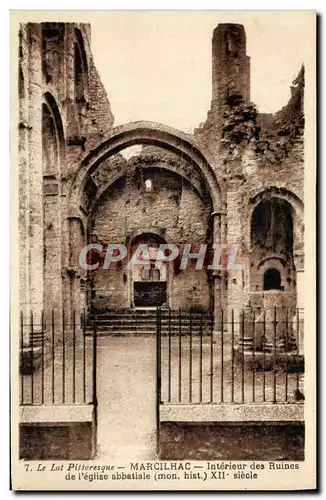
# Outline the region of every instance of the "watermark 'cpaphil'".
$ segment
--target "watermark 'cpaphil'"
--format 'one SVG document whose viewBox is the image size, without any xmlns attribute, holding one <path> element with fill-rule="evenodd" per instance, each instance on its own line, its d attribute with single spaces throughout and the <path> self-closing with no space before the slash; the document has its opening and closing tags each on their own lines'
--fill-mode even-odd
<svg viewBox="0 0 326 500">
<path fill-rule="evenodd" d="M 161 244 L 156 247 L 150 246 L 146 244 L 140 244 L 131 250 L 130 247 L 120 244 L 109 244 L 105 246 L 99 243 L 90 243 L 83 248 L 79 255 L 79 264 L 82 269 L 89 271 L 93 271 L 99 269 L 109 270 L 112 263 L 124 263 L 129 270 L 136 266 L 140 265 L 146 268 L 154 267 L 159 270 L 163 264 L 177 260 L 180 270 L 185 270 L 189 264 L 195 261 L 195 269 L 200 270 L 204 268 L 214 271 L 218 271 L 223 269 L 234 270 L 244 270 L 244 265 L 236 262 L 239 248 L 239 244 L 227 245 L 218 243 L 211 245 L 204 244 L 196 245 L 187 244 L 183 245 L 169 244 Z"/>
</svg>

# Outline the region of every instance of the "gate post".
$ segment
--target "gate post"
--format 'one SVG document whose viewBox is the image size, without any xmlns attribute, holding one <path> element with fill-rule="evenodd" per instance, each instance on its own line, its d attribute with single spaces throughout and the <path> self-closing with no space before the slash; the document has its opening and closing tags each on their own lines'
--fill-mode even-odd
<svg viewBox="0 0 326 500">
<path fill-rule="evenodd" d="M 161 392 L 161 310 L 159 306 L 157 309 L 156 334 L 156 451 L 159 455 L 160 447 L 160 414 Z"/>
</svg>

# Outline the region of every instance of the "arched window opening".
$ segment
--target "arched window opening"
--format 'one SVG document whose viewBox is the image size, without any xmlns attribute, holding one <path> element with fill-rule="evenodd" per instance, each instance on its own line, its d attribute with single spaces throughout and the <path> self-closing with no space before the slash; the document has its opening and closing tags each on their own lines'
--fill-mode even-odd
<svg viewBox="0 0 326 500">
<path fill-rule="evenodd" d="M 76 103 L 81 104 L 85 104 L 87 101 L 87 63 L 85 50 L 82 35 L 80 31 L 76 29 L 76 36 L 74 50 L 74 73 L 75 93 L 75 97 Z"/>
<path fill-rule="evenodd" d="M 42 111 L 42 136 L 43 168 L 44 174 L 49 175 L 55 175 L 57 170 L 58 158 L 58 148 L 56 132 L 55 124 L 50 110 L 48 106 L 43 102 Z"/>
<path fill-rule="evenodd" d="M 86 103 L 85 95 L 84 74 L 82 61 L 80 49 L 77 43 L 75 43 L 75 56 L 74 58 L 75 66 L 74 70 L 75 74 L 75 99 L 77 103 Z"/>
<path fill-rule="evenodd" d="M 281 275 L 279 271 L 277 269 L 271 268 L 272 269 L 267 269 L 264 274 L 263 281 L 263 289 L 266 290 L 280 290 L 282 289 L 281 284 Z"/>
<path fill-rule="evenodd" d="M 64 154 L 64 132 L 60 113 L 56 101 L 50 93 L 46 92 L 44 95 L 44 101 L 42 107 L 42 145 L 43 167 L 44 175 L 51 175 L 49 176 L 57 175 L 60 164 Z"/>
<path fill-rule="evenodd" d="M 280 198 L 273 197 L 263 200 L 258 204 L 253 213 L 251 223 L 251 246 L 264 252 L 266 251 L 286 254 L 291 256 L 293 249 L 293 230 L 292 207 L 288 202 Z"/>
<path fill-rule="evenodd" d="M 251 221 L 251 260 L 250 285 L 252 290 L 259 290 L 282 289 L 278 271 L 269 272 L 263 280 L 259 268 L 260 264 L 267 259 L 275 259 L 283 264 L 286 276 L 291 274 L 294 267 L 293 247 L 294 235 L 293 211 L 292 206 L 288 201 L 282 198 L 268 195 L 257 204 L 253 211 Z M 270 269 L 279 267 L 270 262 Z M 283 284 L 288 290 L 288 285 L 285 281 Z"/>
</svg>

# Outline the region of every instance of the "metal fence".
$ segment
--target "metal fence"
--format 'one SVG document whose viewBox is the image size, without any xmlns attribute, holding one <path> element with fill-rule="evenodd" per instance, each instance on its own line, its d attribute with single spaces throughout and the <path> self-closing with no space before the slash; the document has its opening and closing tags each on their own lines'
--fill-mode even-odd
<svg viewBox="0 0 326 500">
<path fill-rule="evenodd" d="M 85 313 L 78 318 L 74 311 L 69 317 L 63 310 L 61 313 L 52 311 L 46 316 L 42 313 L 37 317 L 32 313 L 27 317 L 21 314 L 20 321 L 20 405 L 56 405 L 96 403 L 96 323 L 93 328 L 90 337 L 86 330 Z"/>
<path fill-rule="evenodd" d="M 156 321 L 157 343 L 157 391 L 158 403 L 181 404 L 262 403 L 297 403 L 303 401 L 304 362 L 303 351 L 303 313 L 297 309 L 287 309 L 258 312 L 254 310 L 228 311 L 221 310 L 218 318 L 204 312 L 163 310 L 158 308 Z M 44 315 L 21 315 L 20 328 L 20 405 L 63 405 L 97 403 L 96 367 L 97 363 L 97 339 L 100 322 L 94 316 L 87 318 L 85 312 L 80 316 L 73 312 L 69 316 L 63 311 L 51 311 Z"/>
<path fill-rule="evenodd" d="M 158 387 L 160 403 L 179 404 L 264 403 L 296 403 L 304 401 L 303 388 L 304 367 L 303 344 L 303 321 L 302 312 L 298 309 L 275 309 L 258 312 L 254 310 L 228 311 L 221 310 L 218 321 L 205 313 L 159 310 L 157 317 L 157 327 Z"/>
</svg>

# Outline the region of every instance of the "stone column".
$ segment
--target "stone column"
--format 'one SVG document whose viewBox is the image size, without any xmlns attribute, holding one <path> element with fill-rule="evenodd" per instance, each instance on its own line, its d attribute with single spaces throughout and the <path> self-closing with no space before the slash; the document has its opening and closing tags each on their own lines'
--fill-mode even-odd
<svg viewBox="0 0 326 500">
<path fill-rule="evenodd" d="M 272 291 L 264 292 L 264 300 L 263 298 L 265 314 L 265 338 L 263 343 L 263 347 L 266 352 L 273 352 L 274 348 L 278 352 L 292 351 L 296 346 L 292 325 L 292 317 L 289 312 L 289 308 L 287 308 L 281 291 Z"/>
<path fill-rule="evenodd" d="M 19 305 L 20 311 L 25 319 L 29 318 L 30 308 L 29 265 L 29 218 L 30 214 L 29 209 L 30 188 L 29 181 L 29 110 L 28 87 L 29 76 L 28 67 L 29 63 L 28 58 L 28 32 L 27 25 L 21 25 L 21 48 L 22 54 L 19 62 L 20 66 L 19 97 L 19 141 L 18 145 L 19 157 L 19 267 L 20 271 L 19 276 Z M 28 330 L 23 331 L 24 336 L 24 344 L 28 343 L 29 337 Z"/>
<path fill-rule="evenodd" d="M 240 175 L 239 176 L 228 179 L 227 204 L 227 244 L 229 253 L 237 244 L 237 252 L 235 256 L 235 265 L 244 264 L 243 259 L 242 242 L 244 233 L 247 228 L 248 222 L 245 217 L 242 199 L 242 194 L 244 189 L 243 185 L 243 181 Z M 231 309 L 234 309 L 236 318 L 239 312 L 244 306 L 246 302 L 247 293 L 243 285 L 243 270 L 236 268 L 232 270 L 229 265 L 227 270 L 228 276 L 228 290 L 227 288 L 229 318 L 231 314 Z M 241 165 L 233 164 L 234 171 L 241 171 Z"/>
<path fill-rule="evenodd" d="M 30 303 L 30 308 L 34 314 L 34 325 L 40 325 L 41 313 L 43 309 L 43 270 L 44 266 L 43 219 L 43 176 L 42 153 L 42 78 L 42 56 L 41 52 L 42 40 L 41 24 L 35 23 L 29 23 L 29 30 L 29 140 L 29 178 L 28 180 L 30 192 L 29 203 L 29 211 L 30 215 L 29 224 L 29 260 L 30 264 L 29 271 Z"/>
<path fill-rule="evenodd" d="M 239 316 L 239 336 L 237 341 L 237 345 L 239 352 L 246 351 L 251 351 L 254 347 L 254 317 L 254 313 L 250 305 L 246 305 L 241 312 Z"/>
<path fill-rule="evenodd" d="M 214 327 L 215 331 L 219 331 L 221 328 L 221 320 L 223 303 L 222 302 L 222 272 L 218 270 L 213 270 L 212 276 L 213 278 L 214 307 Z M 222 235 L 222 212 L 213 212 L 211 215 L 213 219 L 213 243 L 215 244 L 222 243 L 223 238 Z"/>
</svg>

